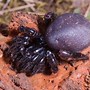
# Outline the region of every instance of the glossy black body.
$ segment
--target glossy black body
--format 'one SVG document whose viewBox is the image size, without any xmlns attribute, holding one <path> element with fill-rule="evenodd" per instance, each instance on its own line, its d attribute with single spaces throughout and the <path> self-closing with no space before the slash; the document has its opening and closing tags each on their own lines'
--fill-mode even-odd
<svg viewBox="0 0 90 90">
<path fill-rule="evenodd" d="M 63 50 L 75 52 L 83 50 L 85 48 L 90 45 L 90 22 L 86 19 L 82 15 L 74 13 L 75 14 L 71 13 L 67 13 L 65 14 L 64 14 L 56 18 L 56 19 L 48 28 L 45 35 L 46 41 L 50 48 L 54 49 L 55 50 Z"/>
</svg>

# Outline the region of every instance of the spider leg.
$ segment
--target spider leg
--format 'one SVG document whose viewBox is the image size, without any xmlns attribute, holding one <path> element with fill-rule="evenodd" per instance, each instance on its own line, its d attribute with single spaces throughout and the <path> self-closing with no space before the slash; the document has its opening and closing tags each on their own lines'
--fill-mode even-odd
<svg viewBox="0 0 90 90">
<path fill-rule="evenodd" d="M 44 67 L 45 63 L 45 59 L 46 53 L 47 52 L 43 51 L 39 54 L 38 55 L 38 56 L 33 59 L 34 62 L 37 61 L 34 65 L 32 69 L 32 71 L 31 75 L 36 74 L 34 73 L 38 73 L 44 71 L 45 65 Z"/>
<path fill-rule="evenodd" d="M 28 62 L 30 62 L 30 59 L 27 57 L 22 56 L 20 59 L 16 59 L 18 60 L 14 63 L 13 64 L 17 63 L 16 64 L 16 70 L 19 72 L 23 72 L 23 70 L 27 65 Z"/>
<path fill-rule="evenodd" d="M 16 59 L 15 62 L 17 62 L 17 59 L 16 58 L 17 58 L 17 56 L 21 55 L 22 57 L 25 57 L 25 58 L 22 58 L 22 59 L 18 60 L 18 63 L 20 63 L 24 61 L 23 59 L 26 59 L 26 57 L 30 58 L 30 56 L 32 56 L 34 50 L 37 49 L 37 47 L 35 47 L 35 45 L 33 45 L 26 48 L 25 47 L 22 47 L 21 46 L 19 47 L 20 49 L 19 48 L 17 52 L 12 52 L 12 54 L 15 55 L 12 57 Z M 18 54 L 20 54 L 18 55 Z M 21 48 L 20 47 L 21 47 Z"/>
<path fill-rule="evenodd" d="M 23 69 L 25 67 L 27 62 L 30 62 L 31 56 L 32 54 L 31 54 L 31 50 L 35 49 L 34 46 L 31 46 L 29 48 L 30 51 L 27 53 L 27 49 L 25 51 L 22 51 L 26 53 L 23 55 L 22 52 L 19 49 L 18 52 L 15 51 L 15 52 L 12 52 L 13 55 L 12 56 L 11 58 L 12 58 L 12 64 L 13 64 L 13 66 L 15 66 L 16 69 L 17 69 L 17 71 L 21 71 L 21 68 Z M 22 57 L 20 58 L 20 57 Z M 22 67 L 20 68 L 20 67 Z"/>
<path fill-rule="evenodd" d="M 32 55 L 33 50 L 35 50 L 36 49 L 35 46 L 32 45 L 32 46 L 29 46 L 29 47 L 24 49 L 24 51 L 23 50 L 21 51 L 22 48 L 21 49 L 19 49 L 20 47 L 19 48 L 16 48 L 17 50 L 12 51 L 12 53 L 11 53 L 11 57 L 14 60 L 13 63 L 17 62 L 18 63 L 24 62 L 24 60 L 26 60 L 27 61 L 27 59 L 26 59 L 27 56 L 30 59 L 31 54 Z M 18 56 L 22 56 L 22 58 L 20 60 L 17 59 Z M 24 56 L 25 58 L 23 58 Z M 25 59 L 23 60 L 23 59 Z M 24 53 L 23 52 L 24 52 Z M 23 54 L 22 53 L 23 53 Z"/>
<path fill-rule="evenodd" d="M 17 70 L 18 63 L 16 62 L 22 58 L 22 56 L 18 54 L 17 58 L 12 58 L 11 65 L 12 68 L 16 70 Z"/>
<path fill-rule="evenodd" d="M 10 45 L 8 49 L 7 47 L 7 52 L 4 53 L 8 56 L 10 55 L 12 51 L 11 50 L 16 47 L 13 45 L 11 47 Z"/>
<path fill-rule="evenodd" d="M 73 58 L 75 58 L 81 60 L 88 60 L 90 58 L 88 56 L 78 52 L 73 52 L 72 56 L 73 54 Z"/>
<path fill-rule="evenodd" d="M 20 26 L 19 29 L 19 31 L 24 33 L 25 34 L 27 35 L 25 36 L 29 36 L 30 40 L 33 41 L 39 45 L 44 45 L 45 46 L 46 45 L 44 37 L 40 34 L 42 33 L 40 33 L 35 30 L 34 29 L 22 26 Z"/>
<path fill-rule="evenodd" d="M 19 27 L 19 32 L 22 32 L 28 34 L 31 38 L 35 38 L 41 35 L 39 34 L 41 33 L 39 33 L 34 29 L 22 26 Z"/>
<path fill-rule="evenodd" d="M 34 75 L 36 73 L 43 72 L 45 67 L 45 57 L 43 57 L 38 64 L 35 65 L 32 71 L 32 75 Z"/>
<path fill-rule="evenodd" d="M 37 54 L 33 56 L 35 57 L 28 59 L 28 63 L 25 59 L 25 63 L 22 63 L 19 67 L 20 70 L 21 68 L 21 72 L 31 73 L 32 75 L 33 69 L 37 64 L 38 66 L 38 64 L 41 60 L 43 57 L 44 53 L 42 53 L 38 55 Z M 36 67 L 35 69 L 37 69 Z M 23 68 L 23 66 L 24 66 L 24 67 Z M 34 73 L 33 72 L 33 74 L 34 74 Z"/>
<path fill-rule="evenodd" d="M 28 45 L 31 40 L 31 38 L 29 37 L 30 36 L 25 34 L 20 36 L 15 37 L 12 41 L 13 43 L 11 44 L 17 43 L 18 44 L 22 44 L 20 45 L 24 44 L 22 45 Z"/>
<path fill-rule="evenodd" d="M 16 59 L 20 56 L 26 55 L 24 54 L 25 46 L 24 45 L 20 45 L 16 43 L 15 43 L 11 45 L 8 49 L 6 53 L 8 57 L 10 57 L 12 62 L 17 62 L 18 59 Z"/>
<path fill-rule="evenodd" d="M 31 46 L 27 47 L 25 51 L 25 54 L 28 58 L 28 56 L 33 54 L 33 51 L 37 50 L 37 49 L 36 45 L 32 44 Z"/>
<path fill-rule="evenodd" d="M 73 52 L 62 50 L 59 51 L 59 56 L 63 59 L 68 61 L 75 60 L 88 60 L 90 58 L 88 56 L 83 54 L 79 52 Z"/>
<path fill-rule="evenodd" d="M 7 51 L 6 54 L 7 52 L 7 56 L 16 57 L 14 56 L 19 55 L 17 54 L 21 52 L 23 54 L 24 51 L 23 50 L 25 49 L 24 46 L 20 46 L 16 44 L 15 44 L 11 46 L 10 46 Z"/>
<path fill-rule="evenodd" d="M 58 70 L 58 61 L 57 61 L 55 56 L 52 52 L 48 50 L 47 53 L 47 61 L 49 64 L 51 68 L 52 72 L 56 73 Z"/>
<path fill-rule="evenodd" d="M 13 53 L 16 52 L 20 51 L 24 56 L 25 45 L 26 46 L 32 44 L 28 41 L 28 37 L 21 37 L 23 38 L 19 37 L 15 40 L 14 38 L 14 43 L 12 43 L 12 44 L 8 49 L 8 54 L 9 54 L 13 52 Z"/>
<path fill-rule="evenodd" d="M 19 41 L 19 43 L 17 42 L 13 42 L 15 43 L 12 43 L 8 49 L 8 53 L 12 53 L 13 51 L 20 50 L 18 49 L 22 47 L 23 48 L 24 47 L 23 42 L 21 45 Z"/>
<path fill-rule="evenodd" d="M 23 66 L 27 66 L 25 65 L 29 62 L 31 62 L 32 58 L 31 60 L 32 56 L 33 50 L 35 50 L 34 46 L 30 46 L 28 50 L 28 47 L 25 52 L 25 56 L 24 54 L 21 59 L 16 61 L 14 61 L 18 63 L 18 66 L 17 66 L 20 70 L 26 67 Z"/>
<path fill-rule="evenodd" d="M 22 57 L 21 59 L 17 61 L 17 71 L 22 72 L 29 73 L 27 72 L 32 73 L 34 71 L 32 70 L 35 65 L 37 65 L 40 61 L 42 57 L 43 59 L 44 51 L 43 53 L 43 48 L 38 48 L 40 49 L 37 49 L 33 51 L 32 50 L 33 54 L 29 54 L 27 58 L 27 55 Z M 28 53 L 29 53 L 29 52 L 28 51 Z M 31 53 L 31 52 L 30 51 L 30 53 Z M 15 62 L 16 62 L 16 61 L 15 60 Z"/>
<path fill-rule="evenodd" d="M 20 49 L 20 48 L 21 47 L 17 48 L 11 52 L 9 56 L 11 59 L 12 64 L 13 63 L 17 63 L 16 62 L 20 60 L 17 58 L 22 57 L 23 57 L 23 56 L 22 52 L 25 52 L 23 51 L 19 51 L 23 48 Z M 8 52 L 10 52 L 9 50 Z"/>
<path fill-rule="evenodd" d="M 18 62 L 19 61 L 18 57 L 23 57 L 23 55 L 19 52 L 15 53 L 17 54 L 13 54 L 12 52 L 11 57 L 12 60 L 10 60 L 14 63 Z"/>
</svg>

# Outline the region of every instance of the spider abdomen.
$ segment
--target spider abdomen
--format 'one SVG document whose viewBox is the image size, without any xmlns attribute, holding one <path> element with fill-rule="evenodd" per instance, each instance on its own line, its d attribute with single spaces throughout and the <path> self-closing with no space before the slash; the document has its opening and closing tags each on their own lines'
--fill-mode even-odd
<svg viewBox="0 0 90 90">
<path fill-rule="evenodd" d="M 46 32 L 46 36 L 45 37 L 48 44 L 52 49 L 59 50 L 75 51 L 79 51 L 84 49 L 85 48 L 90 45 L 90 22 L 83 17 L 84 16 L 77 14 L 67 13 L 65 14 L 64 14 L 58 17 L 48 28 Z"/>
</svg>

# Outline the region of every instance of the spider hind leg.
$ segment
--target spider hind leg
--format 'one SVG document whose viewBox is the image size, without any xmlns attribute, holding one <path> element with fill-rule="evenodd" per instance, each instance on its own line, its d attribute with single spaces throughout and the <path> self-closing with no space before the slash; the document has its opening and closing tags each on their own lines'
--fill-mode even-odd
<svg viewBox="0 0 90 90">
<path fill-rule="evenodd" d="M 51 70 L 54 74 L 55 73 L 58 71 L 58 62 L 54 54 L 53 52 L 52 54 L 52 52 L 48 50 L 47 53 L 47 61 L 49 64 L 51 68 Z"/>
<path fill-rule="evenodd" d="M 83 54 L 79 52 L 73 52 L 62 50 L 59 51 L 59 56 L 63 59 L 68 61 L 75 60 L 88 60 L 90 58 L 88 56 Z"/>
</svg>

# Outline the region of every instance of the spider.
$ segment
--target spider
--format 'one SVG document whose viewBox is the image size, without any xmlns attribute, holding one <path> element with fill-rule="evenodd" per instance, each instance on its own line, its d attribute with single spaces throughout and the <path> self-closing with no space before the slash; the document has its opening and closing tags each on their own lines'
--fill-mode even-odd
<svg viewBox="0 0 90 90">
<path fill-rule="evenodd" d="M 45 18 L 45 21 L 47 28 L 44 35 L 43 35 L 32 28 L 21 26 L 18 28 L 19 34 L 15 37 L 14 37 L 9 45 L 9 46 L 5 51 L 5 55 L 10 58 L 10 62 L 13 68 L 14 69 L 18 72 L 23 72 L 27 74 L 34 75 L 34 74 L 42 72 L 42 73 L 45 71 L 47 64 L 50 69 L 52 73 L 56 73 L 58 70 L 58 65 L 59 63 L 57 57 L 58 56 L 63 59 L 68 61 L 75 60 L 85 60 L 89 59 L 87 55 L 82 54 L 81 51 L 90 45 L 90 32 L 89 27 L 90 29 L 90 23 L 81 15 L 73 13 L 67 13 L 57 17 L 52 13 L 47 13 L 44 18 Z"/>
</svg>

